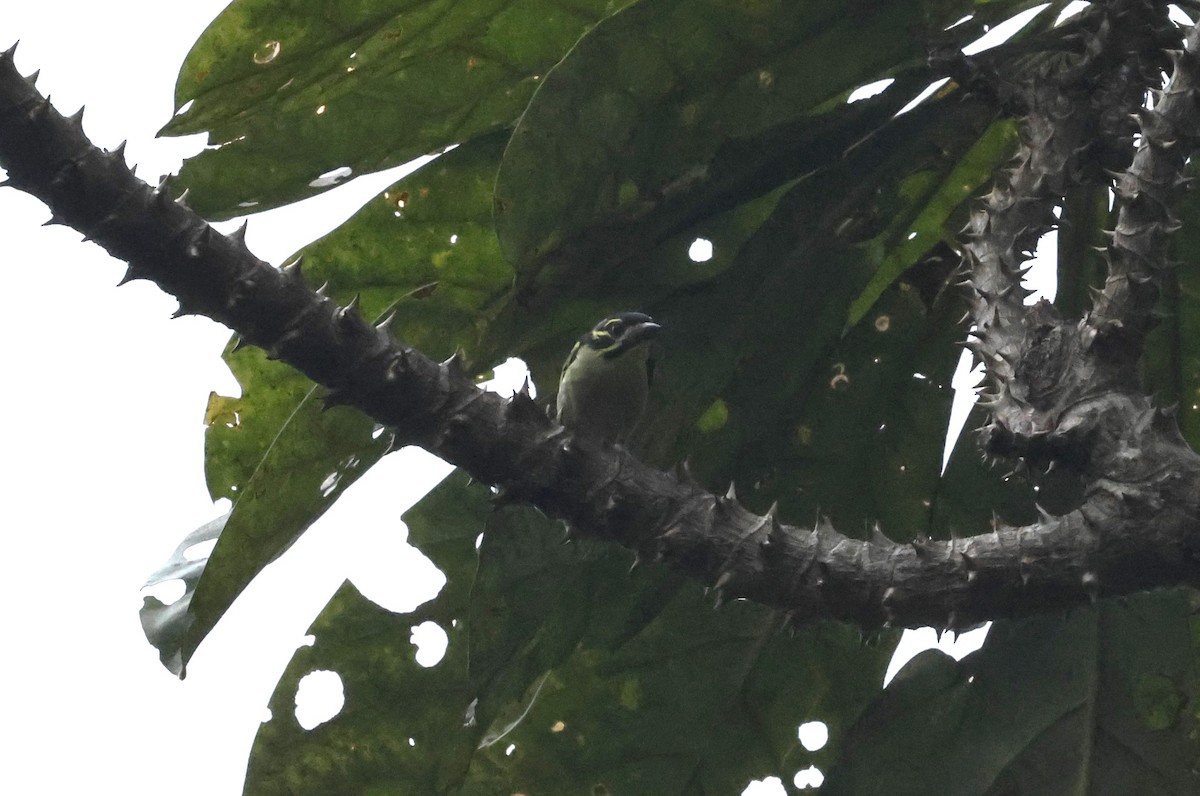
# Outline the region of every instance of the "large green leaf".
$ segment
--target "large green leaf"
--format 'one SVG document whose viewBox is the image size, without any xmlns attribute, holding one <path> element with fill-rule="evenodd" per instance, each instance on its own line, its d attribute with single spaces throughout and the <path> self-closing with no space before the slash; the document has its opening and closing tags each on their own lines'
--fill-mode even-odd
<svg viewBox="0 0 1200 796">
<path fill-rule="evenodd" d="M 859 533 L 878 520 L 902 536 L 929 532 L 929 509 L 940 468 L 942 439 L 952 396 L 948 383 L 963 330 L 956 324 L 964 308 L 941 289 L 953 261 L 927 262 L 924 287 L 915 280 L 887 288 L 869 316 L 846 335 L 848 310 L 882 263 L 908 244 L 907 236 L 894 231 L 927 212 L 928 203 L 941 201 L 937 193 L 906 190 L 916 174 L 937 185 L 987 129 L 988 112 L 959 103 L 948 114 L 938 107 L 917 111 L 882 131 L 835 166 L 800 182 L 781 200 L 769 221 L 737 252 L 733 265 L 712 281 L 663 300 L 653 311 L 667 322 L 661 380 L 653 396 L 654 414 L 643 435 L 650 459 L 666 463 L 688 455 L 700 479 L 719 489 L 734 480 L 742 497 L 759 510 L 779 500 L 785 519 L 808 522 L 818 509 L 832 513 L 847 533 Z M 991 155 L 999 163 L 1008 150 L 998 145 Z"/>
<path fill-rule="evenodd" d="M 396 317 L 391 327 L 398 338 L 431 356 L 442 359 L 461 349 L 473 360 L 489 320 L 508 293 L 514 273 L 501 257 L 491 222 L 490 201 L 495 172 L 507 136 L 504 132 L 481 137 L 461 146 L 386 189 L 339 228 L 302 250 L 305 271 L 312 282 L 328 282 L 335 296 L 360 295 L 361 305 L 370 315 L 395 310 Z M 494 360 L 479 363 L 482 371 L 508 355 L 497 348 Z"/>
<path fill-rule="evenodd" d="M 938 243 L 954 240 L 954 230 L 950 229 L 951 219 L 963 205 L 978 193 L 981 186 L 989 180 L 1001 159 L 1016 149 L 1017 125 L 1010 120 L 1003 120 L 993 124 L 952 167 L 948 173 L 940 174 L 933 170 L 913 173 L 901 185 L 901 193 L 921 196 L 918 213 L 912 217 L 903 212 L 894 215 L 889 229 L 867 249 L 877 261 L 876 270 L 867 286 L 850 306 L 848 326 L 854 326 L 867 314 L 886 288 L 892 284 L 915 262 Z"/>
<path fill-rule="evenodd" d="M 904 540 L 931 533 L 933 502 L 938 488 L 945 432 L 953 397 L 950 383 L 963 331 L 957 322 L 966 307 L 956 294 L 943 292 L 932 306 L 926 306 L 916 288 L 905 282 L 885 292 L 865 321 L 836 343 L 815 368 L 816 384 L 804 384 L 792 394 L 793 406 L 754 420 L 763 429 L 758 444 L 746 446 L 739 465 L 760 475 L 751 483 L 769 500 L 778 502 L 785 516 L 808 519 L 821 512 L 851 535 L 863 535 L 868 527 L 876 524 L 888 535 Z M 737 390 L 730 399 L 731 415 L 736 413 L 746 390 Z"/>
<path fill-rule="evenodd" d="M 488 517 L 487 490 L 456 474 L 407 516 L 414 544 L 429 551 L 449 577 L 445 592 L 413 613 L 398 616 L 373 606 L 347 585 L 313 626 L 314 644 L 298 651 L 271 702 L 273 718 L 260 729 L 247 782 L 248 793 L 376 792 L 489 794 L 525 792 L 736 793 L 753 777 L 789 775 L 801 766 L 829 761 L 841 735 L 876 691 L 892 643 L 864 647 L 854 629 L 832 625 L 809 628 L 792 637 L 781 632 L 782 616 L 755 605 L 739 601 L 715 611 L 700 589 L 653 565 L 629 573 L 629 554 L 602 544 L 559 544 L 559 529 L 531 509 L 509 509 Z M 299 679 L 314 669 L 333 670 L 342 678 L 347 703 L 339 715 L 308 733 L 293 720 L 291 705 Z M 429 670 L 415 665 L 407 629 L 421 621 L 436 621 L 450 635 L 446 658 Z M 827 723 L 831 746 L 810 755 L 798 743 L 796 726 L 812 719 Z M 472 541 L 486 524 L 476 573 Z"/>
<path fill-rule="evenodd" d="M 658 465 L 690 455 L 696 472 L 714 488 L 734 480 L 753 508 L 778 500 L 788 521 L 807 521 L 818 508 L 852 534 L 879 520 L 895 536 L 931 531 L 958 311 L 931 256 L 962 211 L 962 201 L 1004 155 L 1008 140 L 987 106 L 950 96 L 892 118 L 927 80 L 920 36 L 895 35 L 923 4 L 858 5 L 870 36 L 858 42 L 842 6 L 822 2 L 756 17 L 770 6 L 646 1 L 595 29 L 548 80 L 525 118 L 543 138 L 541 149 L 518 137 L 505 152 L 497 202 L 501 235 L 519 267 L 510 269 L 487 222 L 504 133 L 482 125 L 468 142 L 370 202 L 349 224 L 307 250 L 306 270 L 342 298 L 359 291 L 370 314 L 396 305 L 398 335 L 434 355 L 462 348 L 477 371 L 511 354 L 526 357 L 547 400 L 559 362 L 578 334 L 611 309 L 646 308 L 667 323 L 662 378 L 635 444 Z M 713 615 L 698 589 L 653 566 L 627 577 L 628 554 L 600 545 L 557 546 L 546 522 L 531 512 L 506 511 L 489 519 L 479 560 L 469 542 L 486 525 L 480 488 L 452 499 L 459 482 L 430 500 L 413 521 L 413 539 L 441 565 L 450 581 L 437 600 L 406 615 L 391 615 L 344 588 L 314 625 L 315 646 L 299 651 L 271 703 L 275 718 L 260 732 L 247 780 L 250 792 L 550 792 L 564 781 L 628 792 L 725 792 L 755 778 L 830 760 L 841 733 L 874 688 L 891 644 L 863 652 L 850 628 L 807 628 L 796 641 L 778 636 L 778 616 L 740 603 Z M 241 353 L 243 398 L 217 400 L 210 440 L 210 484 L 238 499 L 211 560 L 179 612 L 154 626 L 186 656 L 241 587 L 329 505 L 320 488 L 329 477 L 340 490 L 382 446 L 368 421 L 346 410 L 310 414 L 302 379 L 254 355 Z M 301 155 L 267 180 L 278 199 L 314 172 L 304 153 L 322 129 L 308 116 L 279 138 L 249 137 L 208 155 L 205 168 L 269 170 L 295 133 Z M 347 709 L 314 732 L 301 732 L 288 707 L 300 677 L 316 667 L 336 670 L 347 688 Z M 430 671 L 414 663 L 407 628 L 435 620 L 451 638 L 447 657 Z M 814 717 L 829 724 L 835 743 L 814 757 L 799 749 L 794 726 Z M 284 102 L 290 92 L 323 91 L 321 55 L 311 75 L 280 92 L 279 106 L 253 123 L 313 112 Z M 890 92 L 852 106 L 843 102 L 849 88 L 885 73 L 898 76 Z M 612 87 L 624 79 L 651 91 L 632 123 Z M 729 44 L 700 35 L 721 20 L 758 20 Z M 827 62 L 831 69 L 808 69 L 808 46 L 868 55 Z M 644 32 L 690 20 L 694 37 L 670 35 L 652 52 Z M 359 119 L 365 160 L 333 159 L 322 166 L 369 162 L 379 131 Z M 638 150 L 597 161 L 587 154 L 598 138 Z M 713 260 L 695 264 L 685 254 L 697 236 L 717 244 Z M 916 27 L 953 21 L 959 6 L 946 2 Z M 333 120 L 338 98 L 297 94 L 293 101 L 327 104 L 321 121 Z M 657 86 L 666 53 L 682 88 Z M 278 465 L 290 455 L 299 462 L 299 479 Z"/>
<path fill-rule="evenodd" d="M 467 677 L 466 623 L 455 620 L 464 616 L 476 561 L 475 539 L 481 529 L 480 517 L 487 513 L 486 488 L 469 488 L 466 477 L 455 473 L 406 515 L 410 542 L 420 547 L 447 576 L 447 584 L 437 597 L 408 614 L 394 614 L 367 601 L 349 583 L 342 586 L 310 629 L 314 645 L 298 649 L 269 703 L 272 718 L 261 726 L 253 747 L 246 782 L 247 794 L 419 793 L 431 794 L 456 793 L 482 735 L 482 728 L 466 718 L 476 694 Z M 295 721 L 295 694 L 300 679 L 313 670 L 335 671 L 341 678 L 346 702 L 339 716 L 308 732 Z M 450 637 L 445 657 L 436 667 L 426 668 L 416 662 L 409 629 L 425 621 L 436 622 Z"/>
<path fill-rule="evenodd" d="M 752 778 L 783 775 L 830 754 L 827 749 L 813 756 L 800 747 L 795 729 L 807 719 L 826 722 L 834 747 L 866 698 L 877 690 L 879 669 L 890 656 L 895 634 L 866 649 L 853 629 L 828 625 L 806 628 L 794 638 L 782 631 L 781 615 L 741 600 L 714 612 L 699 588 L 651 564 L 629 573 L 629 555 L 600 544 L 560 545 L 557 531 L 535 512 L 522 509 L 488 525 L 472 600 L 471 645 L 472 678 L 486 679 L 491 693 L 481 698 L 479 716 L 489 724 L 490 753 L 472 771 L 483 785 L 476 792 L 738 793 Z M 510 703 L 508 711 L 485 711 L 497 701 Z M 853 661 L 845 672 L 835 662 Z"/>
<path fill-rule="evenodd" d="M 851 106 L 837 105 L 837 123 L 808 130 L 830 151 L 840 151 L 875 125 L 881 128 L 813 175 L 733 204 L 654 242 L 641 259 L 602 283 L 582 281 L 565 286 L 551 311 L 525 306 L 488 225 L 492 180 L 506 135 L 502 132 L 474 139 L 382 193 L 341 228 L 306 250 L 305 270 L 343 300 L 357 291 L 370 315 L 397 308 L 393 328 L 402 339 L 435 356 L 465 350 L 470 366 L 482 372 L 510 354 L 525 356 L 547 398 L 559 363 L 575 337 L 602 313 L 629 306 L 651 309 L 674 329 L 653 416 L 640 439 L 650 460 L 664 465 L 688 455 L 706 480 L 761 486 L 747 495 L 754 507 L 779 499 L 789 520 L 807 519 L 819 507 L 852 530 L 879 520 L 900 535 L 925 532 L 937 473 L 939 429 L 948 411 L 948 345 L 957 333 L 945 310 L 932 314 L 889 288 L 887 301 L 908 309 L 881 309 L 867 329 L 840 343 L 851 301 L 865 307 L 863 290 L 881 272 L 889 283 L 923 252 L 906 230 L 929 228 L 925 248 L 938 242 L 933 228 L 952 216 L 955 203 L 1004 153 L 1006 138 L 988 131 L 989 109 L 969 103 L 933 103 L 890 122 L 904 91 Z M 207 473 L 214 496 L 232 498 L 235 506 L 212 556 L 218 566 L 200 572 L 186 601 L 160 613 L 158 638 L 175 640 L 161 652 L 179 667 L 253 575 L 287 548 L 385 448 L 387 442 L 367 419 L 348 410 L 320 413 L 303 378 L 251 351 L 230 358 L 244 389 L 241 399 L 213 398 Z M 870 390 L 852 391 L 856 399 L 820 408 L 813 401 L 853 356 Z M 697 235 L 715 241 L 721 249 L 709 264 L 693 264 L 684 253 Z M 875 343 L 891 345 L 886 368 L 862 367 L 884 352 Z M 886 426 L 884 437 L 865 430 L 867 416 Z M 888 456 L 865 455 L 862 444 L 883 444 Z M 892 332 L 879 335 L 881 316 L 898 318 Z M 873 500 L 862 500 L 864 478 L 872 484 Z M 752 387 L 782 374 L 770 390 Z"/>
<path fill-rule="evenodd" d="M 261 351 L 248 349 L 226 355 L 244 391 L 241 399 L 211 395 L 207 414 L 208 476 L 213 498 L 228 497 L 234 505 L 224 520 L 211 555 L 192 563 L 200 568 L 184 581 L 187 588 L 184 598 L 166 607 L 154 597 L 144 598 L 143 622 L 165 665 L 181 678 L 195 649 L 254 576 L 286 550 L 356 480 L 385 453 L 392 437 L 362 413 L 344 408 L 326 412 L 311 382 L 291 369 L 267 360 Z M 150 585 L 176 577 L 169 568 L 151 578 Z"/>
<path fill-rule="evenodd" d="M 1104 795 L 1186 796 L 1200 791 L 1196 663 L 1194 593 L 1179 591 L 1146 594 L 1061 615 L 994 624 L 983 649 L 956 663 L 938 652 L 927 652 L 910 663 L 852 729 L 821 792 L 827 794 L 904 796 L 908 794 L 1057 796 L 1071 792 Z"/>
<path fill-rule="evenodd" d="M 1012 143 L 1002 127 L 989 127 L 990 109 L 953 100 L 917 110 L 887 125 L 836 163 L 791 185 L 682 230 L 609 273 L 606 282 L 569 283 L 557 288 L 558 300 L 545 312 L 510 301 L 490 328 L 484 344 L 519 353 L 530 365 L 542 396 L 551 393 L 558 365 L 572 338 L 604 312 L 627 307 L 646 308 L 666 324 L 660 368 L 648 416 L 633 442 L 648 460 L 664 466 L 687 456 L 702 481 L 722 490 L 733 480 L 750 506 L 763 510 L 776 499 L 789 521 L 808 521 L 819 508 L 853 534 L 878 521 L 900 537 L 932 532 L 943 436 L 952 397 L 948 380 L 965 330 L 956 325 L 965 308 L 941 289 L 954 260 L 937 232 L 915 248 L 908 230 L 919 221 L 936 216 L 943 227 L 960 223 L 966 193 L 955 187 L 959 206 L 948 210 L 948 174 L 975 183 L 1006 158 Z M 886 288 L 870 315 L 846 336 L 846 316 L 880 268 L 917 262 L 931 245 L 943 262 L 928 262 L 927 274 Z M 688 244 L 698 237 L 716 242 L 714 259 L 699 264 L 687 260 Z M 976 512 L 976 527 L 986 527 L 987 509 Z"/>
<path fill-rule="evenodd" d="M 261 350 L 248 348 L 226 352 L 226 358 L 243 391 L 239 398 L 211 395 L 206 422 L 206 472 L 211 496 L 234 502 L 210 557 L 189 563 L 184 598 L 167 606 L 151 596 L 146 599 L 142 620 L 165 665 L 181 677 L 193 652 L 249 581 L 283 552 L 386 452 L 392 436 L 363 414 L 343 407 L 326 411 L 310 381 L 289 367 L 269 360 Z M 392 331 L 432 355 L 447 355 L 473 344 L 487 305 L 508 287 L 512 274 L 499 258 L 487 216 L 491 181 L 503 138 L 494 136 L 474 141 L 442 157 L 429 168 L 396 183 L 335 232 L 304 250 L 304 268 L 310 279 L 328 283 L 331 294 L 344 300 L 357 293 L 369 316 L 395 309 Z M 175 579 L 175 567 L 168 566 L 150 582 Z"/>
<path fill-rule="evenodd" d="M 889 2 L 734 3 L 727 0 L 644 0 L 597 24 L 545 79 L 516 128 L 497 181 L 497 227 L 507 257 L 517 265 L 524 301 L 555 285 L 604 279 L 607 265 L 640 255 L 651 241 L 712 211 L 834 162 L 880 127 L 930 81 L 923 64 L 930 34 L 969 41 L 977 29 L 974 23 L 941 30 L 974 8 L 972 3 L 907 1 Z M 892 75 L 898 82 L 874 102 L 845 105 L 846 95 L 857 86 Z M 1018 4 L 989 4 L 988 13 Z"/>
<path fill-rule="evenodd" d="M 187 162 L 181 174 L 195 208 L 205 216 L 221 218 L 288 203 L 324 190 L 346 176 L 378 170 L 513 124 L 543 76 L 590 25 L 621 7 L 627 0 L 366 0 L 331 3 L 320 0 L 236 0 L 207 28 L 185 61 L 176 88 L 176 105 L 192 103 L 163 129 L 168 135 L 208 132 L 212 148 Z"/>
</svg>

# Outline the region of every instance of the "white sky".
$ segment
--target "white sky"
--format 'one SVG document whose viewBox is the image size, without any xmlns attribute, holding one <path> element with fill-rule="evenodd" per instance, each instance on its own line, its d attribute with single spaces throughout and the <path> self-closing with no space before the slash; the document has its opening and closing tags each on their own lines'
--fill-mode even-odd
<svg viewBox="0 0 1200 796">
<path fill-rule="evenodd" d="M 0 338 L 7 342 L 4 389 L 0 395 L 2 479 L 9 504 L 3 524 L 8 546 L 0 560 L 0 603 L 6 607 L 6 654 L 0 663 L 0 710 L 11 733 L 0 778 L 0 793 L 90 793 L 101 783 L 131 796 L 167 792 L 184 796 L 240 793 L 249 747 L 274 685 L 313 618 L 346 576 L 390 609 L 409 610 L 436 590 L 437 579 L 403 543 L 399 515 L 444 472 L 429 458 L 388 457 L 342 498 L 333 511 L 251 586 L 194 657 L 185 683 L 163 670 L 138 624 L 139 588 L 189 531 L 221 513 L 207 498 L 202 471 L 203 415 L 209 390 L 236 395 L 236 386 L 218 356 L 229 332 L 204 318 L 168 319 L 176 303 L 145 281 L 115 289 L 124 267 L 69 229 L 39 226 L 49 215 L 41 203 L 14 190 L 0 190 L 0 241 L 7 305 L 0 317 Z M 185 2 L 41 0 L 37 3 L 7 3 L 0 15 L 0 49 L 20 38 L 16 62 L 24 74 L 40 68 L 39 88 L 66 114 L 86 103 L 85 130 L 97 145 L 111 147 L 128 138 L 127 156 L 145 178 L 167 173 L 204 142 L 152 138 L 171 113 L 174 78 L 189 46 L 225 3 L 219 0 Z M 346 186 L 299 209 L 278 211 L 251 221 L 248 239 L 254 252 L 274 263 L 331 227 L 395 177 L 394 173 Z M 904 658 L 931 644 L 910 635 Z M 782 790 L 765 784 L 752 790 L 763 795 Z"/>
</svg>

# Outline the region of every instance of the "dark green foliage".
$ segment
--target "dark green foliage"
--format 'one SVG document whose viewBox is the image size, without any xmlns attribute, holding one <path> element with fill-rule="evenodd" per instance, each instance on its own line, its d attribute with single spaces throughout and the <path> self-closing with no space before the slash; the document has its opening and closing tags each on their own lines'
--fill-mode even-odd
<svg viewBox="0 0 1200 796">
<path fill-rule="evenodd" d="M 820 717 L 836 740 L 875 693 L 892 644 L 862 645 L 855 629 L 831 624 L 809 627 L 794 636 L 782 631 L 782 615 L 743 601 L 716 612 L 699 587 L 656 565 L 629 572 L 630 554 L 595 541 L 562 545 L 560 528 L 529 508 L 492 513 L 486 489 L 456 474 L 407 515 L 412 542 L 428 552 L 450 580 L 437 599 L 403 616 L 382 610 L 345 585 L 312 628 L 315 643 L 297 653 L 272 700 L 273 718 L 260 731 L 246 785 L 250 793 L 398 792 L 483 794 L 558 791 L 573 781 L 619 793 L 682 793 L 684 783 L 711 793 L 737 792 L 750 777 L 832 761 L 829 750 L 807 753 L 796 740 L 798 723 Z M 347 701 L 339 715 L 309 733 L 297 726 L 291 707 L 299 678 L 319 668 L 339 672 Z M 446 656 L 430 670 L 415 664 L 408 629 L 426 620 L 438 622 L 450 636 Z M 474 536 L 485 535 L 476 558 Z"/>
<path fill-rule="evenodd" d="M 356 175 L 459 144 L 370 202 L 343 226 L 303 251 L 305 276 L 344 303 L 357 293 L 367 318 L 395 311 L 391 332 L 438 359 L 459 351 L 469 373 L 482 376 L 511 355 L 528 363 L 542 403 L 552 399 L 559 365 L 574 339 L 607 311 L 643 309 L 664 322 L 663 355 L 647 418 L 630 444 L 661 468 L 687 458 L 699 481 L 761 512 L 774 503 L 787 524 L 828 516 L 843 534 L 866 537 L 876 525 L 895 539 L 988 532 L 993 510 L 1010 523 L 1035 519 L 1030 483 L 984 466 L 969 431 L 941 475 L 942 448 L 965 305 L 954 288 L 958 233 L 971 202 L 1015 149 L 1016 125 L 1003 105 L 950 85 L 914 109 L 897 115 L 937 74 L 924 64 L 930 42 L 960 46 L 1032 2 L 814 2 L 810 3 L 376 0 L 354 4 L 239 0 L 198 41 L 179 78 L 177 102 L 195 101 L 165 132 L 207 131 L 220 147 L 191 160 L 181 175 L 197 208 L 214 218 L 282 204 L 322 190 L 343 165 Z M 528 507 L 493 512 L 486 489 L 457 474 L 409 514 L 410 538 L 449 578 L 437 599 L 403 616 L 376 607 L 347 583 L 313 625 L 314 646 L 299 650 L 279 686 L 251 757 L 247 793 L 738 793 L 751 778 L 791 776 L 811 764 L 830 772 L 829 793 L 1122 793 L 1079 783 L 1149 781 L 1144 768 L 1170 768 L 1156 793 L 1181 793 L 1196 705 L 1186 598 L 1164 595 L 998 628 L 982 652 L 960 665 L 926 654 L 870 707 L 896 638 L 888 632 L 865 647 L 854 628 L 821 625 L 786 634 L 784 616 L 738 600 L 714 612 L 712 596 L 653 563 L 630 572 L 631 553 L 594 542 L 559 543 L 560 530 Z M 306 379 L 253 349 L 225 352 L 244 395 L 210 402 L 206 470 L 212 495 L 234 501 L 210 560 L 188 566 L 186 599 L 169 608 L 150 602 L 144 618 L 164 659 L 177 673 L 238 592 L 386 451 L 391 437 L 353 409 L 325 410 Z M 1194 246 L 1181 236 L 1179 276 L 1161 299 L 1166 318 L 1151 342 L 1146 371 L 1153 388 L 1184 405 L 1183 430 L 1195 443 L 1199 372 L 1189 347 Z M 1100 264 L 1087 250 L 1108 214 L 1103 192 L 1081 189 L 1067 197 L 1059 243 L 1061 306 L 1081 313 Z M 290 711 L 298 679 L 316 668 L 340 673 L 347 705 L 336 718 L 306 733 Z M 436 621 L 451 639 L 445 659 L 429 670 L 415 664 L 408 628 Z M 831 743 L 815 754 L 799 747 L 795 727 L 808 719 L 827 723 Z M 1051 46 L 1055 2 L 1021 34 L 1029 47 Z M 853 88 L 889 76 L 896 81 L 880 96 L 846 105 Z M 698 237 L 713 242 L 713 258 L 695 263 L 687 252 Z"/>
<path fill-rule="evenodd" d="M 851 731 L 822 792 L 830 794 L 919 794 L 972 795 L 1143 794 L 1159 796 L 1193 793 L 1199 783 L 1197 733 L 1194 608 L 1187 592 L 1162 592 L 1109 603 L 1070 614 L 995 624 L 983 649 L 958 663 L 933 650 L 914 658 Z"/>
<path fill-rule="evenodd" d="M 511 125 L 524 108 L 542 76 L 589 26 L 624 4 L 616 0 L 373 0 L 332 4 L 318 0 L 243 1 L 233 3 L 208 28 L 186 60 L 175 92 L 178 106 L 194 102 L 163 129 L 167 135 L 209 131 L 211 144 L 221 146 L 188 162 L 181 176 L 193 187 L 194 207 L 209 217 L 226 217 L 290 202 L 323 190 L 336 181 L 320 177 L 343 167 L 356 174 L 378 170 Z"/>
</svg>

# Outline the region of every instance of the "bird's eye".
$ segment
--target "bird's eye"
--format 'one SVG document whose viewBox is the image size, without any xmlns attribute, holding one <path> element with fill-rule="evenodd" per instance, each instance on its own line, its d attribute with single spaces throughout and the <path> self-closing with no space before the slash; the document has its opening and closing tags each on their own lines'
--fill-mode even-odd
<svg viewBox="0 0 1200 796">
<path fill-rule="evenodd" d="M 605 331 L 609 333 L 614 333 L 618 332 L 622 325 L 622 322 L 618 319 L 613 319 L 605 322 L 604 327 Z"/>
</svg>

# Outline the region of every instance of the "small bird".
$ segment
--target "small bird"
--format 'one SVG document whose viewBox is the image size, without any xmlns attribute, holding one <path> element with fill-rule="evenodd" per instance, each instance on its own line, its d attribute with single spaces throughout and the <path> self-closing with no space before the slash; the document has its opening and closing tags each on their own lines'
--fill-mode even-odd
<svg viewBox="0 0 1200 796">
<path fill-rule="evenodd" d="M 580 435 L 593 437 L 609 443 L 623 442 L 636 424 L 644 410 L 653 373 L 650 343 L 663 328 L 645 313 L 625 312 L 603 319 L 577 342 L 563 365 L 557 399 L 557 421 Z"/>
</svg>

